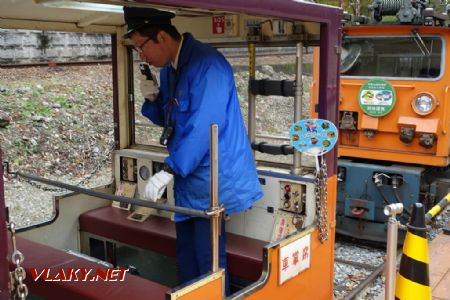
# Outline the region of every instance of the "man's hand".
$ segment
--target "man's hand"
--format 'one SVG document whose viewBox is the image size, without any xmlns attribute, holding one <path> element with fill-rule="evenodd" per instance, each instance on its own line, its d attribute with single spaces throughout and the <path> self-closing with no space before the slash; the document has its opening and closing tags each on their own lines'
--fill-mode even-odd
<svg viewBox="0 0 450 300">
<path fill-rule="evenodd" d="M 144 199 L 148 199 L 155 202 L 156 200 L 160 199 L 165 190 L 167 185 L 173 180 L 173 175 L 163 170 L 151 177 L 145 188 L 144 194 L 143 197 Z"/>
<path fill-rule="evenodd" d="M 139 78 L 140 80 L 140 89 L 143 96 L 150 101 L 154 101 L 158 95 L 159 91 L 159 87 L 155 78 L 151 79 L 147 79 L 146 75 L 140 74 Z"/>
</svg>

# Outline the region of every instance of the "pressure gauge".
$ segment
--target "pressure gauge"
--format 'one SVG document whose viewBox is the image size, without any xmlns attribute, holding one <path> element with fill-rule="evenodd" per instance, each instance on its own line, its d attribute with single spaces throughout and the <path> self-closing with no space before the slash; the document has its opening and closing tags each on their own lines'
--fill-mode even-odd
<svg viewBox="0 0 450 300">
<path fill-rule="evenodd" d="M 142 180 L 147 181 L 150 176 L 150 171 L 148 167 L 144 165 L 140 167 L 139 171 L 139 175 Z"/>
</svg>

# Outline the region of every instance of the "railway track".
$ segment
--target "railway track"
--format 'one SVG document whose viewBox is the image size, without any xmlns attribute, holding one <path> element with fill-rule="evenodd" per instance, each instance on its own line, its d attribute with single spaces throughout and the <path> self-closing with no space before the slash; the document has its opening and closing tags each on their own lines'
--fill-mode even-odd
<svg viewBox="0 0 450 300">
<path fill-rule="evenodd" d="M 378 247 L 358 244 L 345 240 L 338 236 L 336 239 L 335 254 L 334 292 L 336 300 L 371 299 L 384 299 L 383 295 L 384 291 L 384 277 L 383 272 L 385 268 L 384 262 L 386 253 L 383 244 Z M 429 226 L 428 239 L 431 242 L 437 235 L 450 221 L 450 209 L 447 209 Z M 396 251 L 399 256 L 403 253 L 400 246 Z"/>
<path fill-rule="evenodd" d="M 385 251 L 378 248 L 358 245 L 350 242 L 338 240 L 335 247 L 335 267 L 334 282 L 335 300 L 342 299 L 346 300 L 357 299 L 371 299 L 381 293 L 383 281 L 381 275 L 384 269 L 384 263 Z"/>
</svg>

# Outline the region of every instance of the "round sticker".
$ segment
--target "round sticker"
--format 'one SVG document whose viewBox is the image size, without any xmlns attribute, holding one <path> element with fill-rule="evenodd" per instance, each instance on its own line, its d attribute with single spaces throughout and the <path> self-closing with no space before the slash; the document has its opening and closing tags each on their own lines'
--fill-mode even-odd
<svg viewBox="0 0 450 300">
<path fill-rule="evenodd" d="M 289 134 L 293 145 L 297 150 L 305 154 L 315 156 L 323 155 L 332 149 L 336 144 L 338 136 L 338 131 L 335 125 L 330 121 L 319 119 L 307 119 L 295 123 L 291 126 Z"/>
<path fill-rule="evenodd" d="M 396 94 L 394 89 L 392 85 L 388 82 L 384 80 L 376 79 L 367 81 L 360 89 L 358 96 L 359 105 L 363 112 L 370 116 L 375 117 L 379 117 L 387 115 L 393 108 L 395 104 L 396 98 Z"/>
</svg>

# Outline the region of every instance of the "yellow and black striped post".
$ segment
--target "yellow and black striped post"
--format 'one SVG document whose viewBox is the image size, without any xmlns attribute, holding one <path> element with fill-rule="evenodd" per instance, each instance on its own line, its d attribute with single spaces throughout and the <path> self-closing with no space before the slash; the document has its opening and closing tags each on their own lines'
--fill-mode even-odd
<svg viewBox="0 0 450 300">
<path fill-rule="evenodd" d="M 445 197 L 438 202 L 434 207 L 427 212 L 425 216 L 426 220 L 427 224 L 428 223 L 445 209 L 448 204 L 449 206 L 450 200 L 450 193 L 448 193 Z"/>
<path fill-rule="evenodd" d="M 397 275 L 396 286 L 395 299 L 404 300 L 417 299 L 426 300 L 431 299 L 431 292 L 429 276 L 429 266 L 428 243 L 426 234 L 425 213 L 423 205 L 420 203 L 413 204 L 410 222 L 407 226 L 408 228 L 403 248 L 399 271 Z"/>
</svg>

